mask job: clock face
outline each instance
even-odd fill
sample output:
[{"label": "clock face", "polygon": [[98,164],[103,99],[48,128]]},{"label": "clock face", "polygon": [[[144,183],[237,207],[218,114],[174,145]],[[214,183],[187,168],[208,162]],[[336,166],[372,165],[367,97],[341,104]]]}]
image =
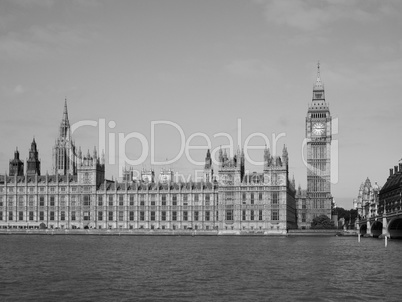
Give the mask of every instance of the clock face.
[{"label": "clock face", "polygon": [[312,133],[315,135],[320,136],[324,134],[325,132],[325,124],[320,122],[316,123],[313,124]]}]

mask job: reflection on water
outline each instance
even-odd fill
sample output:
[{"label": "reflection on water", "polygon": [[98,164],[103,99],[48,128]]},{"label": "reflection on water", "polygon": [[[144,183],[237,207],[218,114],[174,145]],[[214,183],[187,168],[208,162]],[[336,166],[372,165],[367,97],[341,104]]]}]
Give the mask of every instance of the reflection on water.
[{"label": "reflection on water", "polygon": [[183,301],[242,301],[246,300],[263,301],[369,301],[399,301],[398,297],[402,294],[402,282],[401,261],[402,241],[390,240],[386,249],[382,239],[363,238],[359,244],[356,237],[200,237],[153,237],[50,236],[0,235],[0,300],[51,301],[59,300],[72,301],[104,300],[123,301],[145,300],[154,301],[162,300]]}]

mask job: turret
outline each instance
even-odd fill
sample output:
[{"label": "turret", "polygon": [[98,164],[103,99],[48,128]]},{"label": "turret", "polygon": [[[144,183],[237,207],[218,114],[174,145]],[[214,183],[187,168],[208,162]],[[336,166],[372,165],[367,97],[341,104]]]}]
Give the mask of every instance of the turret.
[{"label": "turret", "polygon": [[222,150],[220,147],[219,154],[219,161],[220,167],[223,167],[224,160]]},{"label": "turret", "polygon": [[288,152],[286,147],[284,144],[282,152],[282,160],[285,165],[288,166]]},{"label": "turret", "polygon": [[79,147],[78,156],[78,164],[79,166],[82,165],[82,152],[81,147]]},{"label": "turret", "polygon": [[205,164],[204,169],[210,169],[212,165],[212,161],[211,157],[210,150],[208,149],[205,159]]},{"label": "turret", "polygon": [[27,175],[36,175],[40,176],[40,161],[38,157],[38,154],[37,145],[34,137],[33,140],[31,144],[31,148],[29,150],[29,156],[27,160]]},{"label": "turret", "polygon": [[264,153],[264,168],[267,168],[270,164],[270,152],[268,148],[266,147],[268,146],[265,146]]},{"label": "turret", "polygon": [[226,165],[228,161],[228,157],[226,149],[224,150],[223,159],[223,165],[225,166]]},{"label": "turret", "polygon": [[17,147],[14,153],[14,159],[9,161],[9,175],[12,176],[23,176],[24,174],[24,164],[21,160],[20,161],[18,148]]},{"label": "turret", "polygon": [[78,163],[79,161],[77,172],[79,181],[84,184],[94,185],[98,186],[104,182],[105,174],[105,165],[99,163],[99,160],[94,156],[97,156],[97,152],[94,147],[93,155],[92,157],[88,148],[86,155],[83,158],[81,148],[79,148],[78,155]]},{"label": "turret", "polygon": [[105,165],[105,154],[103,149],[102,151],[101,160],[101,164],[104,165]]},{"label": "turret", "polygon": [[244,178],[245,172],[245,158],[244,149],[242,149],[240,157],[240,172],[241,180],[245,179]]},{"label": "turret", "polygon": [[210,150],[208,149],[205,159],[204,172],[204,181],[207,182],[212,182],[213,178],[212,160],[211,157]]},{"label": "turret", "polygon": [[98,158],[97,153],[96,146],[94,146],[93,155],[94,160],[97,162]]},{"label": "turret", "polygon": [[154,183],[155,179],[155,175],[154,170],[147,170],[143,169],[143,171],[141,173],[141,181],[145,182],[146,183]]}]

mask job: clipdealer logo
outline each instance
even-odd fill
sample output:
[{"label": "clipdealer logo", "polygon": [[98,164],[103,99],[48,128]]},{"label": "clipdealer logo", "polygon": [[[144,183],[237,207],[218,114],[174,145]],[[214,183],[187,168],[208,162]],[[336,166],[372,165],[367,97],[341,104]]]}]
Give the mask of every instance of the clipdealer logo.
[{"label": "clipdealer logo", "polygon": [[[237,131],[236,135],[237,142],[235,145],[235,138],[228,133],[220,132],[213,135],[213,139],[222,138],[227,139],[227,144],[212,148],[212,141],[210,136],[202,132],[195,132],[186,138],[185,134],[182,127],[176,123],[169,120],[151,121],[150,125],[151,135],[149,141],[142,133],[136,132],[131,132],[126,134],[122,132],[117,133],[111,132],[116,126],[116,122],[112,120],[107,123],[105,117],[98,120],[84,120],[74,123],[71,127],[72,134],[82,127],[93,127],[98,128],[98,150],[107,153],[107,157],[106,162],[111,165],[116,164],[116,154],[118,154],[119,176],[121,176],[123,168],[127,166],[136,166],[144,164],[149,156],[151,166],[164,166],[172,164],[178,161],[183,155],[192,164],[198,166],[204,165],[205,161],[197,161],[193,159],[190,153],[191,150],[211,150],[211,157],[213,164],[217,165],[220,163],[215,159],[219,157],[215,154],[221,149],[228,150],[229,152],[228,156],[233,156],[236,149],[243,149],[245,160],[253,165],[260,166],[264,165],[264,161],[257,161],[252,159],[249,153],[250,150],[264,150],[266,147],[270,149],[271,155],[275,156],[277,152],[278,142],[281,138],[285,137],[286,133],[272,133],[270,140],[266,134],[259,132],[252,133],[246,137],[243,144],[242,131],[242,121],[239,117],[237,120]],[[175,129],[180,140],[180,146],[179,151],[173,159],[162,161],[156,161],[156,131],[163,127],[169,127]],[[137,140],[141,148],[141,154],[138,158],[134,159],[129,158],[126,153],[126,144],[131,140]],[[252,138],[259,138],[263,140],[264,145],[250,145]],[[202,145],[192,143],[195,138],[201,138],[206,142]],[[106,137],[108,138],[106,144]]]}]

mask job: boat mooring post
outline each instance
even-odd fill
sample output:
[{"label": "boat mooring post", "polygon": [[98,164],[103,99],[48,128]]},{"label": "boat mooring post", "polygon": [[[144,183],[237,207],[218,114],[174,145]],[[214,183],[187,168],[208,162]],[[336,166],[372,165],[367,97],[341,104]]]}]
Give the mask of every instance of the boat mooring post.
[{"label": "boat mooring post", "polygon": [[387,241],[388,237],[389,236],[385,235],[385,247],[387,247],[387,243],[388,239]]},{"label": "boat mooring post", "polygon": [[358,240],[359,244],[360,242],[361,238],[360,240],[361,236],[359,232],[358,236]]}]

